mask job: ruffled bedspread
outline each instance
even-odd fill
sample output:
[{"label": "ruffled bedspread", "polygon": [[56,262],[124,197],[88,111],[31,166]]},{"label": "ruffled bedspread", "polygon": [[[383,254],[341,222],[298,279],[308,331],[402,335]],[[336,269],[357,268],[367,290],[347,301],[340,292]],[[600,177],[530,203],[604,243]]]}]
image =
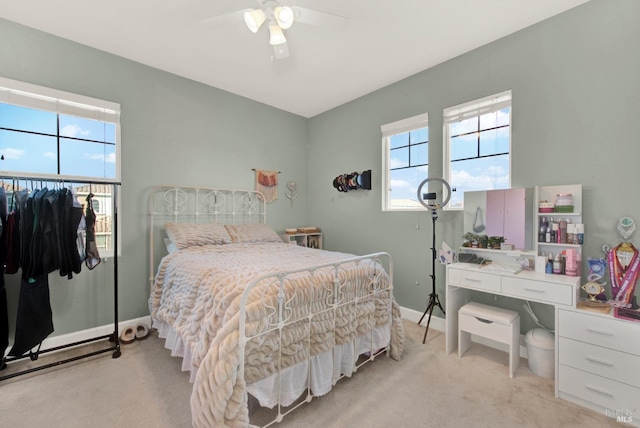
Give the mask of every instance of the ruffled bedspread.
[{"label": "ruffled bedspread", "polygon": [[[253,280],[270,273],[335,262],[354,257],[349,254],[309,249],[285,243],[238,243],[192,247],[166,255],[161,261],[149,301],[151,315],[154,320],[171,326],[191,356],[192,371],[196,372],[191,401],[193,425],[197,427],[245,427],[249,424],[246,383],[261,379],[276,372],[278,368],[288,367],[366,334],[375,328],[391,324],[390,356],[399,360],[403,349],[404,337],[399,309],[392,296],[387,275],[372,261],[350,262],[338,269],[322,268],[311,273],[302,272],[289,275],[282,281],[286,304],[283,313],[292,324],[280,329],[274,327],[278,322],[278,301],[278,288],[281,282],[273,277],[260,281],[249,295],[246,305],[245,326],[246,336],[250,338],[244,346],[245,364],[240,368],[243,349],[240,345],[240,312],[241,298],[245,289]],[[356,296],[359,303],[331,304],[327,302],[351,301]]]}]

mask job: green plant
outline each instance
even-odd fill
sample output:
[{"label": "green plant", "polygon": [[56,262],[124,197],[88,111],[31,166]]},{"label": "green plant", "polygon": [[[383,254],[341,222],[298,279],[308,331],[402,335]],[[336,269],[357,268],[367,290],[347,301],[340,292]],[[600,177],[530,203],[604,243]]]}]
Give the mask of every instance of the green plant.
[{"label": "green plant", "polygon": [[487,248],[496,249],[500,249],[501,245],[500,244],[504,242],[505,242],[505,238],[501,236],[492,236],[487,239]]}]

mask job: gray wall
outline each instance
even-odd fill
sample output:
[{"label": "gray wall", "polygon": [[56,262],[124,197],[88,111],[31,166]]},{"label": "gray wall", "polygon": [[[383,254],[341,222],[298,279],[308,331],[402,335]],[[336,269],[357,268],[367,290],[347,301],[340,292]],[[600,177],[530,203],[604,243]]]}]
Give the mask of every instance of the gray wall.
[{"label": "gray wall", "polygon": [[[309,221],[323,228],[327,245],[333,249],[362,253],[384,250],[390,252],[394,259],[395,295],[400,305],[423,312],[431,286],[431,219],[429,214],[381,212],[381,125],[419,114],[429,112],[430,148],[430,176],[442,177],[442,110],[447,107],[509,89],[513,90],[512,162],[512,187],[531,187],[538,185],[583,184],[583,219],[586,229],[584,257],[602,257],[601,245],[616,245],[620,240],[615,227],[619,217],[630,216],[640,223],[639,192],[640,150],[638,121],[640,109],[640,2],[633,0],[592,0],[584,5],[427,70],[311,119],[309,123],[310,160],[309,171],[309,192],[315,196],[310,202]],[[462,213],[446,212],[440,213],[436,228],[437,247],[443,239],[454,248],[462,244],[463,226]],[[332,188],[331,181],[339,173],[373,169],[373,190],[341,193]],[[438,293],[444,303],[445,269],[438,264],[436,271]],[[546,308],[540,307],[545,322],[553,324],[553,314]],[[518,309],[522,303],[502,299],[504,306]],[[530,317],[522,315],[525,330]]]},{"label": "gray wall", "polygon": [[[146,217],[146,200],[151,187],[164,183],[241,188],[253,188],[253,166],[282,170],[280,181],[296,180],[303,191],[293,204],[284,197],[269,206],[268,223],[278,230],[288,226],[317,225],[323,229],[326,248],[362,254],[388,250],[394,258],[396,295],[399,304],[422,312],[430,289],[431,216],[424,213],[381,213],[381,125],[428,111],[430,118],[430,176],[442,176],[442,108],[508,89],[513,89],[513,187],[583,183],[583,212],[587,231],[584,256],[601,257],[601,244],[617,244],[616,219],[627,214],[640,222],[636,186],[639,181],[640,149],[635,121],[640,115],[640,2],[633,0],[593,0],[584,5],[313,118],[304,119],[243,98],[0,19],[0,76],[121,103],[122,107],[122,256],[120,264],[120,318],[124,320],[147,315],[148,283]],[[74,282],[52,277],[55,335],[105,324],[111,320],[111,261],[107,261],[91,272],[83,271]],[[373,170],[373,190],[341,193],[330,185],[335,175],[367,169]],[[442,212],[437,223],[436,238],[457,247],[463,241],[462,213]],[[438,291],[444,304],[444,269],[438,264],[436,271]],[[17,300],[17,283],[9,282],[10,299]],[[554,321],[547,308],[541,307],[543,321]],[[502,305],[516,308],[522,303],[503,299]]]},{"label": "gray wall", "polygon": [[[147,315],[149,286],[147,218],[147,200],[150,189],[158,184],[175,184],[232,188],[254,188],[254,167],[281,170],[280,181],[297,180],[302,191],[293,204],[282,193],[280,199],[268,206],[268,223],[277,230],[307,224],[307,119],[118,57],[0,19],[0,76],[120,103],[122,111],[122,181],[120,209],[122,256],[119,260],[120,319],[125,320]],[[92,271],[86,269],[72,281],[50,275],[50,285],[56,335],[113,322],[113,263],[106,261]],[[10,320],[14,320],[18,289],[17,275],[9,276]]]}]

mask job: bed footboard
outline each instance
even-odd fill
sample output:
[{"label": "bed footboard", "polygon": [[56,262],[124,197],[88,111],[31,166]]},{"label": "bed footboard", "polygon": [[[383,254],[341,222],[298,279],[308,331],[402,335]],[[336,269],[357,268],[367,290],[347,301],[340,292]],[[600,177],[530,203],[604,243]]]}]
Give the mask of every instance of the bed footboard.
[{"label": "bed footboard", "polygon": [[358,368],[391,350],[392,320],[392,260],[390,254],[382,252],[321,265],[265,275],[254,280],[246,289],[240,302],[239,323],[239,375],[248,386],[267,377],[274,390],[274,400],[275,418],[263,426],[269,426],[282,420],[284,416],[316,397],[325,393],[339,380],[356,372]]}]

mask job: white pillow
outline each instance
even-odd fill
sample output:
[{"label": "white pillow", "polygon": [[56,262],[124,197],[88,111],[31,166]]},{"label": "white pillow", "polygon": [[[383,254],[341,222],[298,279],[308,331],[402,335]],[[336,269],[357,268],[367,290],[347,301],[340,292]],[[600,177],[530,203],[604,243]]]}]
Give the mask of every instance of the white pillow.
[{"label": "white pillow", "polygon": [[198,246],[216,244],[224,244],[231,243],[231,239],[228,232],[223,225],[216,223],[166,223],[165,230],[169,238],[178,250],[192,246]]},{"label": "white pillow", "polygon": [[253,224],[224,225],[234,243],[245,242],[283,242],[277,233],[267,225],[262,223],[257,223]]}]

